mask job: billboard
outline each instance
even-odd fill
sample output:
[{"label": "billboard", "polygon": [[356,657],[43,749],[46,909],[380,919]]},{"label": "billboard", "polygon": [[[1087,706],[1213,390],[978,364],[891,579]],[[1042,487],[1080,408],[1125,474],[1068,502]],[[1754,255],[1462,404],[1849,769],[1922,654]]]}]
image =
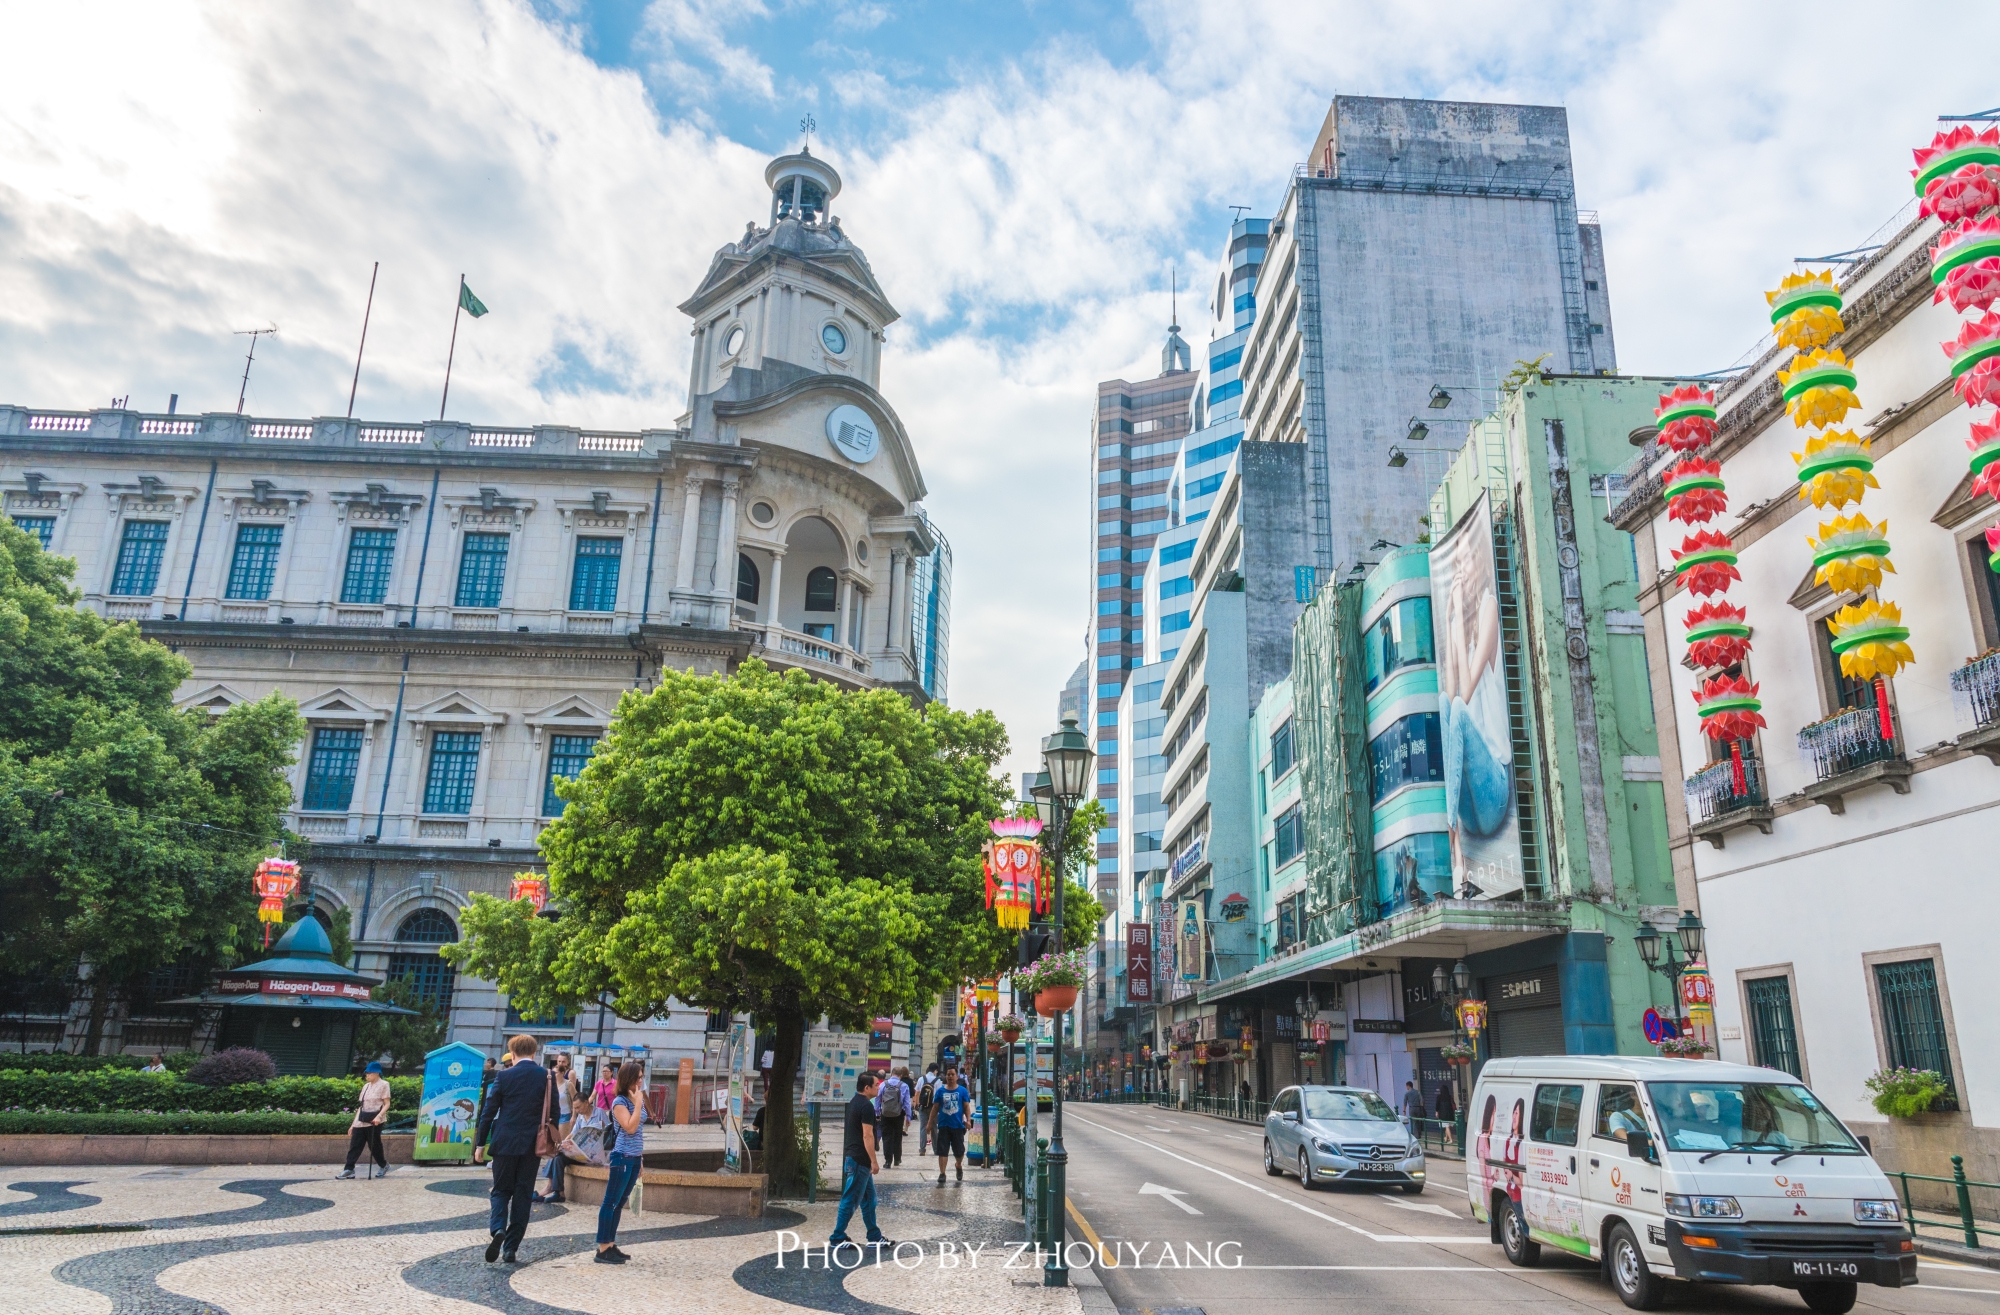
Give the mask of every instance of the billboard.
[{"label": "billboard", "polygon": [[1151,925],[1144,923],[1131,923],[1126,927],[1126,993],[1129,1004],[1152,1003],[1153,966]]},{"label": "billboard", "polygon": [[470,1161],[472,1151],[485,1056],[469,1044],[456,1041],[427,1054],[412,1158],[418,1161]]},{"label": "billboard", "polygon": [[1485,493],[1429,555],[1438,678],[1444,778],[1453,886],[1462,898],[1491,898],[1520,889],[1522,876],[1492,524],[1490,501]]},{"label": "billboard", "polygon": [[1180,979],[1185,982],[1197,982],[1203,980],[1204,954],[1204,921],[1200,901],[1191,899],[1180,901],[1177,916],[1177,958]]}]

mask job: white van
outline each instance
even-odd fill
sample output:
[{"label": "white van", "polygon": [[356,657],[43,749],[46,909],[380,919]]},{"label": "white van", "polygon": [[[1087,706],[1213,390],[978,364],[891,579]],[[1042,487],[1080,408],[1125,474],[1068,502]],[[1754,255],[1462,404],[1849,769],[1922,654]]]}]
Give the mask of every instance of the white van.
[{"label": "white van", "polygon": [[1916,1283],[1916,1253],[1888,1178],[1840,1122],[1799,1080],[1778,1070],[1688,1059],[1557,1056],[1490,1060],[1481,1071],[1467,1114],[1469,1204],[1514,1265],[1534,1266],[1544,1245],[1599,1261],[1625,1305],[1646,1311],[1662,1303],[1666,1279],[1795,1287],[1812,1312],[1841,1315],[1855,1304],[1859,1282],[1895,1288]]}]

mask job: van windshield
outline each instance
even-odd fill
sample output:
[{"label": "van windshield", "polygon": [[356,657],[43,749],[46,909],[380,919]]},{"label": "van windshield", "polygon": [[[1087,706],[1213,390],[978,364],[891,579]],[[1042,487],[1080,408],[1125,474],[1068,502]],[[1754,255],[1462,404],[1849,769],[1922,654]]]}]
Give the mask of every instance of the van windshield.
[{"label": "van windshield", "polygon": [[1722,1082],[1652,1082],[1647,1084],[1668,1148],[1678,1151],[1719,1152],[1734,1150],[1861,1154],[1853,1138],[1805,1086],[1792,1084]]},{"label": "van windshield", "polygon": [[1374,1092],[1349,1092],[1308,1090],[1304,1092],[1304,1116],[1311,1120],[1334,1121],[1395,1121],[1396,1113]]}]

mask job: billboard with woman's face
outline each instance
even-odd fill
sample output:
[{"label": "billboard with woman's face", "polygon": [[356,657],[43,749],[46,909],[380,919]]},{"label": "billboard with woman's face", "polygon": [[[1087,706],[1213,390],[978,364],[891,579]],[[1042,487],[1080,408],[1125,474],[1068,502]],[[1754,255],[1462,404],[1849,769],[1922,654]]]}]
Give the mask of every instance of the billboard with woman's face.
[{"label": "billboard with woman's face", "polygon": [[1447,814],[1455,895],[1471,898],[1491,898],[1520,889],[1522,881],[1512,756],[1490,505],[1485,494],[1429,555],[1437,660]]}]

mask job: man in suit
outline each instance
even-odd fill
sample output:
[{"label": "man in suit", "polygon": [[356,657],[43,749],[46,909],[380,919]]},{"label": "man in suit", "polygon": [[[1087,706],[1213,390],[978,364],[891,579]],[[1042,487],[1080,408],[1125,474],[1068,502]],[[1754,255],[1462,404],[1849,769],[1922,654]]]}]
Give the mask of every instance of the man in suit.
[{"label": "man in suit", "polygon": [[489,1228],[491,1239],[484,1255],[487,1262],[518,1263],[517,1251],[525,1235],[539,1163],[535,1144],[552,1078],[534,1059],[538,1044],[533,1036],[517,1035],[507,1045],[514,1062],[497,1076],[479,1118],[474,1143],[474,1164],[489,1156],[492,1162]]}]

